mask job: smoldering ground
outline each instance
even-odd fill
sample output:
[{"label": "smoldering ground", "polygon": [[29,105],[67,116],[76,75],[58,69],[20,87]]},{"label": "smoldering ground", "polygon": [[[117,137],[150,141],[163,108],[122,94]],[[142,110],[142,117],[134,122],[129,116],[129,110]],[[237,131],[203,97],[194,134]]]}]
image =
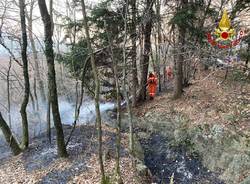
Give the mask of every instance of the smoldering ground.
[{"label": "smoldering ground", "polygon": [[[47,128],[47,105],[40,102],[39,107],[39,111],[34,111],[30,103],[27,108],[27,114],[28,118],[29,126],[30,139],[40,135],[40,134],[45,132]],[[15,136],[20,140],[22,135],[22,131],[21,115],[19,111],[20,108],[19,105],[11,105],[10,111],[11,123],[9,121],[8,116],[8,112],[5,110],[2,111],[2,114],[6,121],[9,125],[11,124],[11,128]],[[95,122],[95,105],[93,100],[85,100],[82,105],[80,111],[79,118],[77,122],[79,124],[90,124]],[[75,119],[75,104],[67,102],[66,100],[60,99],[59,102],[59,107],[62,123],[65,125],[72,125]],[[100,103],[100,110],[102,115],[108,110],[112,109],[116,106],[112,103],[109,102],[105,103]],[[6,144],[3,136],[0,130],[0,147]],[[51,120],[51,127],[53,127],[53,117],[52,113],[50,114]]]}]

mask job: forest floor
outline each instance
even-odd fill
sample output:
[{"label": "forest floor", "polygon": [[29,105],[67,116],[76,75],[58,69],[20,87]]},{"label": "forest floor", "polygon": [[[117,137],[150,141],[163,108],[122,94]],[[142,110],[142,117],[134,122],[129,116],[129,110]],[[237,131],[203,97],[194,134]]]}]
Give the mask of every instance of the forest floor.
[{"label": "forest floor", "polygon": [[[100,174],[98,160],[98,150],[97,152],[98,145],[95,127],[90,125],[82,125],[84,126],[77,127],[68,146],[69,158],[62,159],[61,157],[59,160],[56,154],[55,140],[55,136],[53,136],[53,140],[51,146],[44,137],[47,135],[43,135],[34,139],[29,149],[20,155],[0,159],[0,184],[7,184],[21,183],[30,184],[38,183],[59,184],[69,183],[90,184],[96,184],[100,182]],[[127,147],[128,137],[124,132],[122,135],[121,158],[121,172],[124,183],[131,184],[135,184],[142,183],[140,179],[132,165],[132,159],[128,153]],[[103,125],[103,143],[105,166],[107,174],[111,176],[114,171],[115,163],[114,157],[115,153],[115,132],[113,128]],[[69,127],[64,129],[67,136],[70,130],[70,129]]]},{"label": "forest floor", "polygon": [[[206,125],[213,127],[213,125],[218,125],[233,132],[233,134],[242,134],[247,135],[249,140],[250,130],[250,83],[244,82],[240,74],[229,72],[227,79],[222,83],[225,74],[225,70],[218,70],[214,72],[209,71],[200,73],[190,86],[184,89],[184,93],[182,98],[177,100],[172,100],[172,93],[160,93],[153,101],[148,101],[134,110],[136,118],[138,118],[137,124],[143,126],[142,118],[162,120],[171,122],[171,124],[175,124],[176,118],[180,117],[184,119],[188,119],[188,124],[184,126],[187,129],[194,127]],[[94,184],[100,182],[100,174],[98,162],[97,147],[97,141],[95,127],[91,125],[78,126],[68,147],[69,158],[63,159],[58,159],[56,155],[55,138],[55,131],[53,135],[52,145],[48,144],[44,134],[36,138],[32,141],[29,149],[23,153],[17,156],[11,156],[3,155],[0,159],[0,184],[21,183],[65,183]],[[128,152],[128,134],[123,132],[122,137],[121,160],[121,173],[125,184],[146,184],[138,174],[132,164],[132,159]],[[103,133],[105,169],[109,175],[113,174],[115,162],[114,158],[115,150],[115,130],[107,125],[103,125]],[[160,142],[164,143],[170,141],[164,137],[159,138],[160,134],[155,134],[155,131],[151,131],[151,134],[144,133],[146,137],[150,137],[149,141],[153,141],[152,149],[164,148],[163,144],[157,144]],[[216,184],[222,182],[217,178],[217,174],[210,173],[207,169],[202,169],[204,172],[199,176],[211,183]],[[250,168],[244,167],[244,174],[241,169],[238,169],[240,173],[239,178],[240,181],[250,175]],[[193,165],[203,168],[199,159],[195,159],[189,163],[195,172]],[[145,161],[150,164],[149,155],[145,149]],[[65,135],[69,135],[70,127],[65,127]],[[186,157],[186,152],[179,151],[187,160],[191,157]],[[159,158],[158,161],[164,161],[165,158]],[[168,153],[164,152],[164,155],[160,154],[161,157]],[[159,124],[155,124],[154,130]],[[217,159],[213,161],[220,163]],[[170,169],[177,169],[174,166]],[[237,150],[232,150],[238,154]],[[245,151],[240,148],[242,153]],[[228,152],[226,148],[224,152]],[[208,162],[213,162],[209,159]],[[155,168],[156,173],[158,168]],[[150,147],[152,145],[145,145]]]},{"label": "forest floor", "polygon": [[210,71],[199,73],[195,80],[191,81],[191,85],[183,90],[185,91],[181,98],[177,100],[172,99],[173,94],[163,92],[158,95],[153,101],[149,101],[143,104],[136,112],[137,116],[142,116],[150,111],[154,111],[156,116],[163,112],[167,115],[176,114],[180,113],[187,116],[191,122],[190,126],[208,123],[212,124],[214,123],[218,124],[219,123],[225,126],[229,126],[233,123],[239,131],[250,131],[250,78],[245,81],[240,73],[230,71],[226,80],[224,82],[224,78],[226,70],[220,70]]},{"label": "forest floor", "polygon": [[[199,74],[189,87],[185,88],[182,98],[175,100],[172,99],[173,94],[164,92],[159,94],[154,100],[147,102],[135,110],[139,127],[148,130],[139,131],[139,137],[146,148],[145,153],[145,162],[157,179],[158,183],[168,183],[172,174],[175,174],[176,183],[211,183],[215,184],[224,183],[233,183],[238,184],[244,180],[244,184],[250,182],[250,143],[250,79],[246,80],[244,75],[235,71],[229,71],[226,81],[224,78],[226,71],[220,69],[215,71],[204,71]],[[185,165],[182,167],[183,173],[179,172],[180,168],[180,157],[184,156],[181,160]],[[189,173],[192,178],[185,177]],[[175,150],[177,144],[179,150]],[[171,153],[171,156],[165,156]],[[195,171],[200,169],[199,173]],[[142,141],[146,140],[146,144]]]}]

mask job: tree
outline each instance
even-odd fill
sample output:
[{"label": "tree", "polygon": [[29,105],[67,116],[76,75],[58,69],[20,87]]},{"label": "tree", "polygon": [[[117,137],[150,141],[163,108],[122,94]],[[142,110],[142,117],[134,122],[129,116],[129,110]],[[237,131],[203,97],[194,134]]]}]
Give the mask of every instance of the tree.
[{"label": "tree", "polygon": [[177,50],[180,50],[176,52],[178,52],[176,64],[176,69],[174,85],[174,99],[180,98],[183,92],[183,67],[184,59],[183,55],[184,51],[185,37],[185,28],[179,27],[179,35],[178,40],[180,49]]},{"label": "tree", "polygon": [[17,141],[13,135],[9,127],[6,122],[3,118],[1,112],[0,113],[0,127],[4,135],[6,140],[10,147],[14,155],[17,155],[21,153],[22,151],[22,150],[19,145]]},{"label": "tree", "polygon": [[22,119],[23,136],[22,137],[22,146],[23,148],[27,148],[29,144],[29,137],[28,122],[26,110],[29,100],[30,88],[29,77],[28,68],[27,49],[27,35],[26,30],[25,11],[25,0],[19,0],[20,13],[21,21],[22,38],[21,51],[22,59],[23,63],[23,67],[24,85],[25,89],[24,92],[24,96],[20,111]]},{"label": "tree", "polygon": [[54,61],[53,41],[52,38],[53,33],[52,32],[52,26],[51,17],[48,12],[47,6],[45,0],[39,0],[38,2],[41,15],[44,24],[45,40],[45,53],[47,61],[48,71],[48,81],[49,99],[51,103],[52,109],[53,118],[57,136],[57,140],[58,154],[61,157],[66,157],[68,156],[64,139],[64,134],[59,111],[58,102],[57,90],[56,77]]},{"label": "tree", "polygon": [[38,83],[38,89],[40,94],[41,100],[42,102],[46,102],[46,98],[45,93],[44,84],[42,80],[41,75],[39,64],[38,53],[36,47],[34,38],[33,33],[33,13],[35,2],[34,0],[31,0],[30,5],[30,10],[28,15],[28,11],[26,9],[26,14],[28,25],[28,33],[31,46],[33,57],[34,63],[35,63],[34,67],[35,73],[35,79]]},{"label": "tree", "polygon": [[101,183],[104,184],[105,184],[107,179],[105,175],[104,164],[103,166],[102,149],[102,136],[101,117],[99,105],[100,86],[100,85],[97,68],[96,67],[95,60],[90,38],[89,32],[89,28],[87,20],[86,10],[85,5],[85,1],[83,0],[81,0],[82,9],[83,21],[87,41],[87,45],[90,56],[92,71],[93,71],[95,86],[95,98],[94,96],[95,102],[96,120],[96,121],[98,128],[98,140],[99,144],[98,149],[99,157],[99,161],[101,173]]},{"label": "tree", "polygon": [[153,8],[152,10],[153,5],[153,1],[149,0],[146,0],[146,8],[144,13],[144,17],[143,34],[142,32],[144,39],[144,48],[141,62],[142,68],[141,74],[140,93],[139,100],[142,101],[146,100],[147,93],[147,89],[146,85],[147,83],[147,79],[149,63],[149,57],[151,50],[151,36],[152,26],[152,22]]},{"label": "tree", "polygon": [[[124,26],[124,34],[122,51],[123,55],[123,83],[122,85],[126,103],[126,108],[128,113],[129,127],[129,149],[132,154],[134,153],[134,136],[133,132],[134,130],[132,112],[129,94],[128,80],[126,76],[127,72],[126,65],[127,67],[126,46],[127,42],[128,26],[127,22],[128,18],[128,0],[127,0],[125,6]],[[132,78],[133,82],[132,83],[132,87],[136,89],[132,90],[132,105],[136,103],[136,91],[137,83],[138,83],[137,79],[136,60],[136,38],[132,38]],[[135,6],[135,2],[133,2],[132,9],[132,31],[136,31],[135,18]]]},{"label": "tree", "polygon": [[11,57],[10,56],[9,64],[7,72],[6,80],[7,82],[7,94],[8,110],[8,116],[10,130],[12,128],[11,121],[11,106],[10,91],[10,74],[12,63]]},{"label": "tree", "polygon": [[137,27],[136,8],[136,0],[130,0],[131,7],[132,11],[132,15],[131,30],[132,49],[131,51],[132,53],[131,60],[132,58],[132,106],[136,106],[137,96],[138,81],[137,70],[137,61],[136,63],[137,55],[136,49],[137,33]]},{"label": "tree", "polygon": [[161,17],[160,13],[161,9],[161,4],[160,0],[156,0],[156,8],[157,24],[157,34],[158,38],[157,41],[155,39],[155,42],[159,42],[158,43],[157,45],[156,43],[156,61],[157,67],[156,65],[157,69],[158,81],[158,88],[160,93],[161,91],[161,79],[160,70],[161,58],[160,53],[162,52],[160,52],[161,36]]},{"label": "tree", "polygon": [[115,171],[116,181],[118,184],[122,184],[123,182],[121,177],[120,166],[120,155],[121,137],[121,103],[120,88],[118,70],[117,61],[114,56],[113,49],[113,42],[109,34],[111,31],[110,27],[108,28],[107,29],[107,34],[109,42],[109,48],[112,62],[113,68],[114,77],[115,81],[116,99],[116,110],[117,114],[116,131],[116,160]]},{"label": "tree", "polygon": [[187,7],[188,0],[181,0],[178,8],[176,13],[172,19],[171,22],[177,25],[178,31],[178,44],[174,46],[178,49],[177,52],[175,67],[175,73],[174,90],[174,94],[173,98],[176,99],[180,98],[183,92],[183,72],[184,58],[184,54],[185,48],[184,50],[185,42],[186,26],[190,25],[188,24],[183,22],[182,18],[183,18],[189,14]]}]

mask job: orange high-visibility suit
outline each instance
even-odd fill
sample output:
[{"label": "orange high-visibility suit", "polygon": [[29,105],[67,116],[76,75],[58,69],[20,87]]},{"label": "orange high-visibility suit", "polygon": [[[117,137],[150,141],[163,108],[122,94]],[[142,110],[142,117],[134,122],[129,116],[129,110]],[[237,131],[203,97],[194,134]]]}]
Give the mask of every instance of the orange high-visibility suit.
[{"label": "orange high-visibility suit", "polygon": [[167,66],[166,68],[166,72],[167,78],[168,80],[173,78],[173,71],[171,66]]},{"label": "orange high-visibility suit", "polygon": [[153,99],[156,93],[157,85],[157,77],[152,73],[150,73],[147,81],[148,86],[148,90],[150,98]]}]

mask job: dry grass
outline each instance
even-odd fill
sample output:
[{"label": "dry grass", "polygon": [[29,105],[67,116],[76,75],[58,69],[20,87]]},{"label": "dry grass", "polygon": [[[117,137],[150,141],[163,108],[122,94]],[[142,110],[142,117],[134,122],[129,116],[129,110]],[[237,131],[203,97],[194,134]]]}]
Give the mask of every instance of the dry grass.
[{"label": "dry grass", "polygon": [[172,100],[172,93],[167,93],[156,97],[154,101],[148,102],[138,111],[137,109],[136,111],[139,116],[146,114],[149,111],[154,111],[156,116],[159,113],[166,114],[166,116],[171,118],[175,114],[182,114],[189,118],[190,122],[190,126],[207,123],[210,124],[222,124],[226,126],[233,123],[237,126],[239,130],[250,130],[250,123],[249,125],[250,118],[250,83],[240,83],[236,81],[231,81],[229,77],[223,84],[222,82],[225,74],[225,70],[218,70],[211,75],[209,72],[204,72],[199,75],[190,87],[184,89],[185,91],[183,97],[177,100]]}]

